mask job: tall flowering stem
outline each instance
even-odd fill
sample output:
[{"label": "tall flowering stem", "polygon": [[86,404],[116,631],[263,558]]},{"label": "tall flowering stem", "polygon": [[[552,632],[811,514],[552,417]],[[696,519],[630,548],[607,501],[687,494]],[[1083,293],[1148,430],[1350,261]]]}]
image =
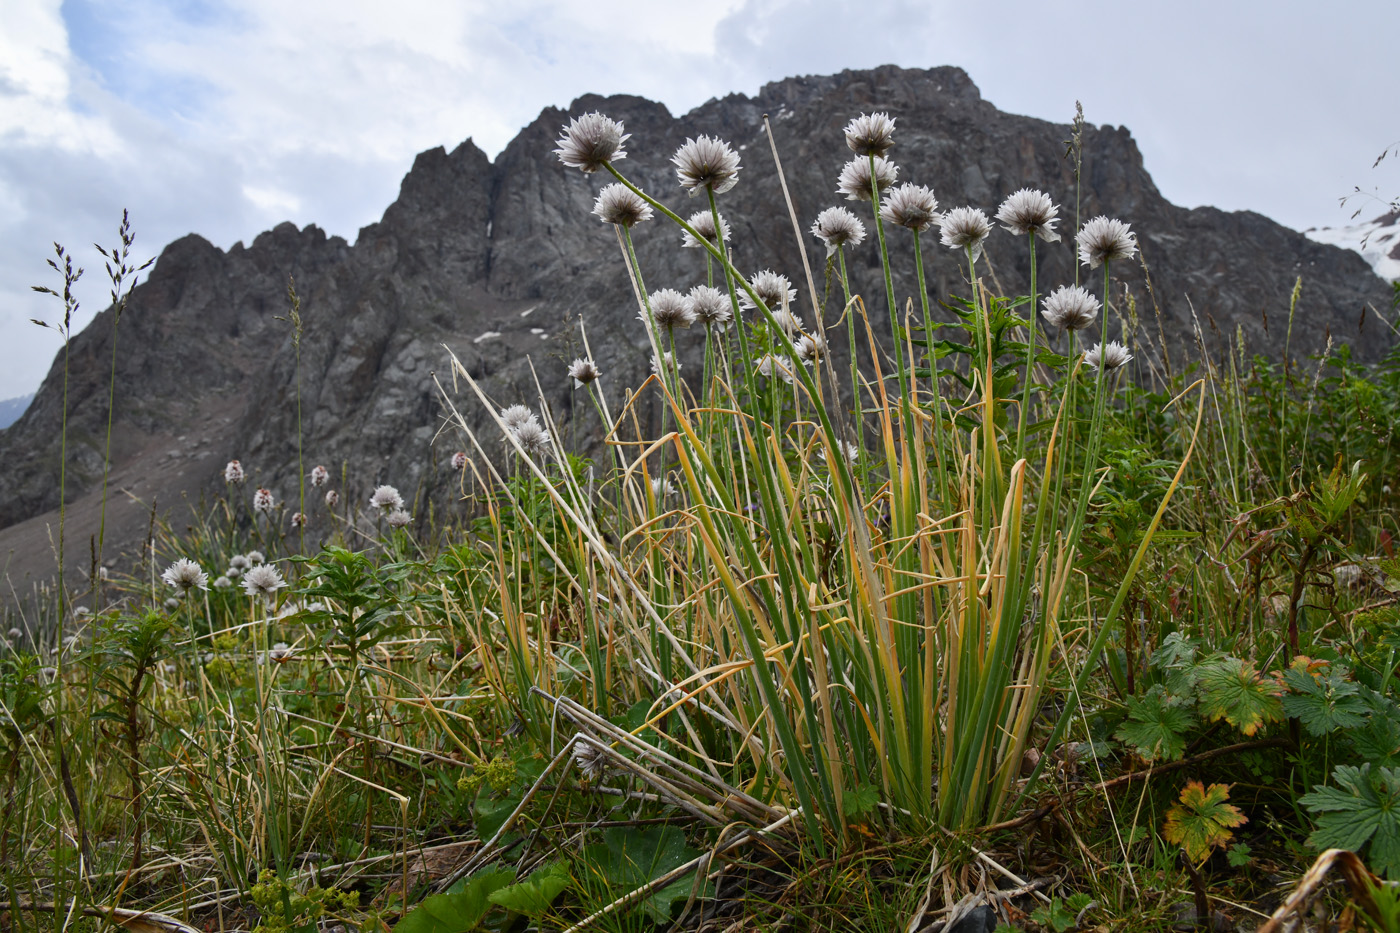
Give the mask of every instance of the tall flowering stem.
[{"label": "tall flowering stem", "polygon": [[1020,459],[1024,456],[1027,413],[1030,407],[1034,372],[1037,327],[1036,320],[1036,310],[1038,301],[1036,235],[1032,230],[1028,235],[1030,260],[1030,311],[1027,322],[1027,349],[1023,393],[1020,409],[1016,450],[1016,459]]},{"label": "tall flowering stem", "polygon": [[946,505],[948,501],[947,479],[943,461],[948,452],[943,432],[943,410],[940,391],[938,362],[927,292],[919,229],[912,229],[917,279],[925,332],[927,357],[930,369],[930,383],[932,395],[935,445],[935,455],[938,461],[936,481],[941,501]]},{"label": "tall flowering stem", "polygon": [[871,199],[879,246],[892,335],[895,345],[895,356],[898,379],[899,395],[904,416],[902,422],[907,433],[912,424],[912,417],[906,406],[909,395],[909,389],[901,340],[900,342],[896,302],[880,204],[879,178],[876,168],[876,156],[873,152],[867,155],[870,171]]}]

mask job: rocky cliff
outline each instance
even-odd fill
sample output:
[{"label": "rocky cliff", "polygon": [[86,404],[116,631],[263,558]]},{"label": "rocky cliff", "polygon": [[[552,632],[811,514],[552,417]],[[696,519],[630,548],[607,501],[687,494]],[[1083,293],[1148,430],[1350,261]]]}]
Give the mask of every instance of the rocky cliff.
[{"label": "rocky cliff", "polygon": [[[596,191],[609,179],[564,169],[552,153],[559,128],[570,116],[597,109],[626,123],[628,157],[618,168],[683,215],[699,207],[676,185],[669,157],[685,137],[707,132],[730,140],[744,158],[739,185],[721,198],[740,268],[784,271],[805,293],[800,260],[761,120],[769,114],[804,232],[820,209],[840,202],[835,181],[848,156],[840,129],[861,111],[886,110],[898,119],[894,158],[904,179],[933,186],[944,208],[972,203],[992,213],[1002,198],[1023,185],[1043,188],[1062,205],[1063,232],[1074,229],[1075,179],[1064,149],[1071,127],[1000,112],[960,69],[884,68],[771,83],[753,98],[734,94],[676,118],[663,106],[637,97],[581,97],[566,111],[547,109],[492,162],[472,143],[420,153],[383,220],[361,230],[355,244],[286,223],[224,253],[194,234],[169,245],[133,298],[120,327],[113,487],[133,502],[179,501],[219,487],[222,463],[236,456],[282,499],[296,494],[298,394],[306,460],[350,475],[352,496],[382,481],[446,502],[447,457],[464,443],[455,436],[433,442],[444,420],[433,372],[446,378],[446,343],[500,402],[536,401],[535,372],[559,423],[570,431],[573,397],[563,369],[578,351],[581,318],[611,398],[644,379],[649,357],[613,232],[590,214]],[[1199,354],[1192,309],[1212,354],[1241,333],[1250,351],[1268,351],[1281,345],[1290,292],[1299,274],[1305,281],[1292,338],[1296,352],[1320,350],[1328,338],[1352,343],[1358,356],[1376,358],[1390,342],[1365,307],[1386,308],[1389,290],[1356,253],[1317,243],[1253,213],[1175,207],[1157,191],[1127,128],[1085,127],[1080,216],[1109,213],[1133,224],[1151,280],[1150,291],[1141,265],[1115,269],[1116,287],[1134,295],[1144,350],[1180,363]],[[62,370],[57,362],[25,416],[0,435],[0,526],[31,527],[56,505]],[[112,330],[108,311],[74,339],[70,382],[70,500],[90,499],[100,472]],[[647,286],[687,288],[705,278],[703,255],[679,248],[680,234],[662,220],[638,226],[635,236]],[[987,245],[993,269],[1006,292],[1025,290],[1029,274],[1023,244],[998,229]],[[936,299],[963,290],[959,257],[928,239],[928,289]],[[851,255],[854,284],[883,308],[877,252],[870,240]],[[1073,252],[1069,238],[1042,251],[1042,286],[1073,278]],[[288,277],[295,279],[305,329],[298,349],[286,322]],[[897,258],[912,247],[898,229],[890,242]],[[912,274],[895,279],[901,299],[912,294]],[[87,533],[75,517],[74,535],[87,554]],[[822,251],[809,242],[820,288]],[[691,359],[702,341],[694,336],[680,350]]]}]

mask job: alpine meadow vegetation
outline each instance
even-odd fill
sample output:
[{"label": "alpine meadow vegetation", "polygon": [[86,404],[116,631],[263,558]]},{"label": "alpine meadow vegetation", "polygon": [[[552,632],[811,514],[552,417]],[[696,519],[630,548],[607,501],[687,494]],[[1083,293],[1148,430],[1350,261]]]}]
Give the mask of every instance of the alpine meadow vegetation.
[{"label": "alpine meadow vegetation", "polygon": [[[108,574],[99,542],[90,574],[64,573],[4,607],[0,681],[0,915],[8,928],[214,930],[893,930],[1285,929],[1306,915],[1342,929],[1400,930],[1400,562],[1393,477],[1400,452],[1400,348],[1365,366],[1340,345],[1310,359],[1251,357],[1241,343],[1166,365],[1138,340],[1138,300],[1112,276],[1141,257],[1131,226],[1021,187],[999,205],[941,205],[932,186],[900,170],[897,121],[885,113],[856,114],[843,131],[849,158],[820,211],[786,218],[802,246],[802,269],[738,269],[729,248],[738,212],[722,210],[749,157],[713,135],[689,137],[669,159],[695,210],[685,218],[629,178],[627,164],[666,159],[605,114],[584,113],[560,129],[559,162],[600,180],[593,212],[632,291],[653,367],[640,386],[623,385],[590,350],[538,378],[574,392],[573,423],[561,425],[546,398],[494,398],[454,356],[441,389],[451,493],[370,482],[298,445],[298,488],[282,496],[255,462],[229,461],[183,531],[153,515],[149,540]],[[690,281],[651,283],[634,241],[659,237],[694,259]],[[117,249],[103,250],[119,311],[139,273],[125,216]],[[1001,295],[987,257],[1018,250],[1029,259],[1029,293]],[[958,294],[929,294],[924,251],[948,249],[963,266]],[[66,353],[78,270],[60,246],[54,266]],[[1037,280],[1045,250],[1074,252],[1075,282]],[[912,268],[916,294],[898,294],[892,268]],[[847,266],[851,250],[878,250],[879,265]],[[287,292],[300,365],[300,299]],[[1307,313],[1300,278],[1287,314]],[[577,435],[602,438],[591,460]]]}]

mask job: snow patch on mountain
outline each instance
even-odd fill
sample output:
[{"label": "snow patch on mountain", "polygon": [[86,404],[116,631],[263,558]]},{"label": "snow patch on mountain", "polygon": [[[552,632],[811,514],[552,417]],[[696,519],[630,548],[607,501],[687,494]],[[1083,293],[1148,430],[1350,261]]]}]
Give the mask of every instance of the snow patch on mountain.
[{"label": "snow patch on mountain", "polygon": [[1315,228],[1304,231],[1305,235],[1318,242],[1351,249],[1359,253],[1381,277],[1389,281],[1400,281],[1400,212],[1391,212],[1368,222],[1340,227]]}]

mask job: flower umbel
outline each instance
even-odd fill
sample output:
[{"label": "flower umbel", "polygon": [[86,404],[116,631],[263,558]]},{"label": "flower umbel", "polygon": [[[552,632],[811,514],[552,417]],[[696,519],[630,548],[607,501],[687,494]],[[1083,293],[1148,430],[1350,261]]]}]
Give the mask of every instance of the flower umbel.
[{"label": "flower umbel", "polygon": [[968,207],[961,207],[945,213],[939,222],[941,230],[941,244],[956,249],[970,249],[973,263],[980,257],[983,243],[990,232],[990,223],[984,212],[979,209]]},{"label": "flower umbel", "polygon": [[[848,162],[842,171],[838,181],[838,193],[845,195],[848,200],[871,201],[874,195],[869,157],[859,157]],[[880,155],[874,158],[874,180],[880,191],[885,191],[894,185],[898,177],[898,167]]]},{"label": "flower umbel", "polygon": [[755,367],[758,374],[765,378],[780,378],[791,385],[794,378],[794,364],[787,356],[779,354],[765,354],[758,362]]},{"label": "flower umbel", "polygon": [[193,589],[208,590],[207,574],[203,572],[198,563],[188,558],[181,558],[169,566],[162,574],[162,580],[168,585],[185,594]]},{"label": "flower umbel", "polygon": [[[796,300],[797,291],[786,277],[771,270],[765,270],[755,274],[750,280],[750,286],[755,294],[771,312],[786,308]],[[756,307],[747,292],[741,291],[739,295],[740,307],[750,309]]]},{"label": "flower umbel", "polygon": [[819,214],[811,229],[812,233],[826,244],[828,257],[834,254],[836,250],[845,245],[858,246],[865,238],[865,229],[862,223],[849,209],[842,207],[832,207],[824,210]]},{"label": "flower umbel", "polygon": [[697,321],[707,327],[725,328],[732,318],[732,307],[729,297],[718,289],[710,286],[700,285],[692,288],[686,298]]},{"label": "flower umbel", "polygon": [[887,113],[880,112],[867,115],[863,113],[849,122],[843,130],[848,147],[859,156],[884,156],[893,145],[892,135],[894,130],[895,119],[890,117]]},{"label": "flower umbel", "polygon": [[452,455],[451,462],[452,469],[455,471],[461,471],[466,468],[468,460],[467,455],[465,451],[457,451]]},{"label": "flower umbel", "polygon": [[412,522],[412,516],[402,509],[390,512],[386,517],[387,524],[392,528],[404,528]]},{"label": "flower umbel", "polygon": [[259,488],[255,493],[253,499],[253,509],[260,513],[266,514],[271,512],[274,508],[275,502],[272,492],[266,488]]},{"label": "flower umbel", "polygon": [[249,570],[243,577],[242,584],[246,594],[251,597],[261,597],[265,600],[269,600],[274,597],[277,591],[286,586],[285,582],[280,573],[276,568],[268,564],[261,564]]},{"label": "flower umbel", "polygon": [[663,375],[665,371],[672,371],[679,372],[681,365],[675,358],[671,351],[663,351],[660,358],[653,356],[651,367],[652,372],[658,375]]},{"label": "flower umbel", "polygon": [[644,200],[623,184],[615,183],[603,188],[598,195],[592,212],[605,223],[621,225],[629,228],[638,223],[650,220],[653,215],[653,209]]},{"label": "flower umbel", "polygon": [[[703,239],[713,245],[718,246],[719,242],[715,234],[714,215],[708,211],[697,211],[688,218],[687,222]],[[703,243],[688,231],[682,231],[682,246],[688,248],[703,248]],[[727,244],[731,242],[731,226],[721,213],[719,217],[720,230],[723,240]]]},{"label": "flower umbel", "polygon": [[388,485],[379,485],[371,496],[370,505],[385,512],[389,512],[403,508],[404,502],[401,496],[395,487]]},{"label": "flower umbel", "polygon": [[1093,269],[1106,262],[1132,258],[1137,252],[1136,239],[1129,226],[1121,221],[1100,215],[1085,223],[1077,238],[1079,260]]},{"label": "flower umbel", "polygon": [[1110,341],[1106,344],[1097,345],[1085,353],[1085,363],[1096,371],[1102,366],[1105,372],[1111,372],[1123,366],[1134,358],[1124,345],[1116,341]]},{"label": "flower umbel", "polygon": [[557,142],[560,148],[553,150],[564,165],[577,168],[586,173],[596,172],[609,162],[625,158],[627,153],[620,147],[631,135],[623,133],[623,124],[594,111],[575,118],[566,126],[561,128],[563,135]]},{"label": "flower umbel", "polygon": [[501,419],[506,429],[513,432],[525,423],[537,422],[537,416],[527,407],[523,405],[513,405],[501,410]]},{"label": "flower umbel", "polygon": [[317,465],[311,472],[310,477],[312,485],[317,488],[325,486],[328,482],[329,478],[329,472],[325,466],[321,465]]},{"label": "flower umbel", "polygon": [[571,363],[568,370],[568,375],[573,379],[575,388],[581,388],[595,381],[599,377],[599,372],[595,364],[590,360],[578,358]]},{"label": "flower umbel", "polygon": [[688,328],[695,319],[695,315],[686,297],[674,289],[665,288],[653,293],[649,298],[649,302],[654,320],[658,326],[670,331],[679,328]]},{"label": "flower umbel", "polygon": [[1053,227],[1058,221],[1058,210],[1047,194],[1038,190],[1023,188],[1010,195],[1001,205],[995,217],[1006,230],[1018,236],[1033,234],[1048,242],[1058,242],[1060,237]]},{"label": "flower umbel", "polygon": [[228,462],[225,468],[224,475],[224,479],[227,484],[242,484],[245,480],[245,473],[240,461],[235,459]]},{"label": "flower umbel", "polygon": [[514,431],[513,435],[525,455],[537,459],[542,459],[550,454],[550,436],[547,430],[536,421],[530,421],[520,426]]},{"label": "flower umbel", "polygon": [[1081,286],[1060,286],[1042,301],[1042,314],[1048,325],[1069,331],[1077,331],[1086,328],[1096,320],[1101,306],[1099,301]]},{"label": "flower umbel", "polygon": [[890,191],[887,197],[881,205],[881,215],[893,224],[918,232],[922,231],[937,222],[938,218],[937,210],[938,202],[932,190],[926,186],[918,186],[911,183],[905,183]]},{"label": "flower umbel", "polygon": [[688,140],[677,151],[671,160],[676,166],[679,183],[693,195],[707,189],[717,194],[730,190],[737,182],[737,173],[740,167],[740,158],[727,142],[714,137],[703,135]]}]

